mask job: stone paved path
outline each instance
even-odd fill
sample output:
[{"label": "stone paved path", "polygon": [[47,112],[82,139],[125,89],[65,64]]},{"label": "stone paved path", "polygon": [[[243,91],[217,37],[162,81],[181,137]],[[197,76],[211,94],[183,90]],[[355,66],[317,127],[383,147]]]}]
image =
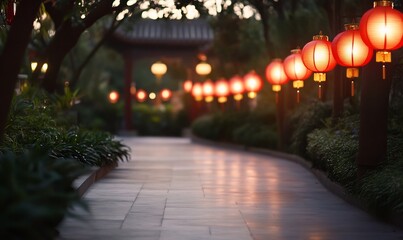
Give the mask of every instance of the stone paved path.
[{"label": "stone paved path", "polygon": [[203,240],[207,239],[228,240],[245,240],[256,239],[268,240],[295,239],[318,240],[338,239],[345,240],[376,240],[403,239],[403,232],[392,226],[379,222],[370,216],[343,201],[326,190],[311,173],[299,165],[291,162],[262,155],[209,147],[190,143],[188,139],[162,138],[126,138],[124,142],[132,147],[132,160],[121,165],[91,187],[84,197],[91,207],[91,213],[76,210],[83,220],[68,219],[61,225],[61,239],[130,240],[142,239],[147,240]]}]

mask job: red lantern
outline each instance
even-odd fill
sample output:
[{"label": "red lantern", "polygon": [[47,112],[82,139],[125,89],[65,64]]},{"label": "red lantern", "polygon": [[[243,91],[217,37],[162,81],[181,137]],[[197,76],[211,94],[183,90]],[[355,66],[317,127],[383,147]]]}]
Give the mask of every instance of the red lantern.
[{"label": "red lantern", "polygon": [[203,83],[203,95],[205,99],[206,102],[212,102],[214,99],[214,85],[212,81],[210,80],[208,80]]},{"label": "red lantern", "polygon": [[118,92],[114,90],[115,91],[111,91],[108,96],[110,102],[113,104],[117,103],[119,99],[119,94]]},{"label": "red lantern", "polygon": [[191,80],[188,80],[184,81],[183,86],[183,90],[184,88],[185,92],[191,92],[193,83],[192,82]]},{"label": "red lantern", "polygon": [[217,80],[215,83],[215,87],[214,91],[216,96],[218,97],[218,101],[219,103],[223,103],[227,101],[227,96],[228,96],[230,92],[229,91],[229,86],[228,81],[222,78],[222,79]]},{"label": "red lantern", "polygon": [[361,37],[359,29],[357,24],[345,24],[346,31],[338,34],[334,39],[332,43],[332,50],[337,63],[343,66],[347,67],[346,74],[347,78],[351,79],[351,96],[354,96],[354,78],[359,77],[359,71],[358,67],[368,64],[371,59],[373,54],[373,50],[365,44]]},{"label": "red lantern", "polygon": [[199,82],[195,82],[197,83],[194,83],[192,88],[192,92],[191,92],[193,97],[194,97],[196,101],[201,101],[203,98],[203,88],[201,83]]},{"label": "red lantern", "polygon": [[336,65],[336,61],[333,56],[331,47],[331,43],[328,40],[328,36],[324,35],[320,31],[319,35],[314,35],[313,40],[305,45],[301,52],[303,61],[305,66],[310,70],[314,72],[314,81],[319,82],[319,98],[323,97],[322,96],[321,87],[320,83],[326,81],[326,73],[334,69]]},{"label": "red lantern", "polygon": [[383,62],[383,79],[387,78],[386,77],[385,63],[391,62],[391,51],[402,47],[403,43],[403,13],[393,9],[393,5],[392,1],[374,1],[374,7],[363,15],[360,22],[360,31],[363,41],[370,47],[378,51],[376,53],[376,62]]},{"label": "red lantern", "polygon": [[138,102],[143,102],[145,101],[147,97],[147,93],[143,90],[141,90],[141,89],[136,92],[136,97]]},{"label": "red lantern", "polygon": [[165,101],[169,100],[172,96],[172,91],[168,89],[163,89],[160,94],[161,97],[163,101]]},{"label": "red lantern", "polygon": [[302,88],[304,85],[304,80],[305,80],[310,77],[312,73],[304,64],[302,60],[301,50],[299,49],[295,49],[291,51],[291,55],[290,55],[284,60],[283,65],[285,73],[289,79],[293,81],[293,87],[297,89],[297,101],[299,104],[300,98],[300,94],[299,88]]},{"label": "red lantern", "polygon": [[242,100],[244,91],[245,91],[244,83],[241,77],[237,75],[231,78],[229,83],[230,89],[231,94],[233,94],[236,101],[238,101]]},{"label": "red lantern", "polygon": [[266,78],[271,85],[272,83],[272,89],[276,94],[276,104],[278,101],[278,92],[281,91],[281,85],[286,83],[288,82],[288,78],[284,71],[284,69],[283,64],[281,59],[273,59],[270,64],[266,67]]},{"label": "red lantern", "polygon": [[251,98],[255,98],[257,94],[256,93],[262,89],[263,83],[261,77],[254,72],[256,71],[252,71],[250,72],[244,76],[244,83],[245,89],[248,93],[248,97]]}]

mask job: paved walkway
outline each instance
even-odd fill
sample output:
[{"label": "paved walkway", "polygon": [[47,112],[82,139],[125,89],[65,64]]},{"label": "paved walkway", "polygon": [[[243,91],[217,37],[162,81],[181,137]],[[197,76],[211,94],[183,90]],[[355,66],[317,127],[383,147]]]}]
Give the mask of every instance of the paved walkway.
[{"label": "paved walkway", "polygon": [[61,239],[130,240],[140,239],[149,240],[203,240],[207,239],[228,240],[244,240],[255,239],[270,240],[293,239],[320,240],[339,239],[346,240],[371,239],[376,240],[403,239],[403,232],[391,226],[379,222],[360,210],[356,209],[326,190],[311,173],[299,165],[292,162],[257,154],[214,148],[190,143],[188,139],[162,138],[127,138],[124,142],[132,147],[132,160],[119,166],[106,177],[93,185],[84,198],[90,205],[91,213],[77,211],[83,220],[67,219],[61,227]]}]

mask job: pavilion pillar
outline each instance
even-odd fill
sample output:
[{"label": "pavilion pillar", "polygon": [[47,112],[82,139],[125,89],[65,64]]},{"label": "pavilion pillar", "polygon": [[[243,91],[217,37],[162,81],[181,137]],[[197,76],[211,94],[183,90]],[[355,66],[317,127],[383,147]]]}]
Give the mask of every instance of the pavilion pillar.
[{"label": "pavilion pillar", "polygon": [[124,56],[124,130],[131,130],[133,129],[132,124],[132,99],[130,91],[131,84],[132,80],[132,76],[133,62],[131,57],[129,56]]}]

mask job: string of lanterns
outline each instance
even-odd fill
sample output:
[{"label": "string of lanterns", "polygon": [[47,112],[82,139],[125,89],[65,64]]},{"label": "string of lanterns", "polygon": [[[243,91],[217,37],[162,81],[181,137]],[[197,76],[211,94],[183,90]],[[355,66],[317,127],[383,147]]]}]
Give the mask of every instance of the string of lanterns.
[{"label": "string of lanterns", "polygon": [[[322,92],[321,83],[326,81],[326,73],[333,70],[337,64],[346,67],[346,77],[351,80],[351,96],[354,96],[354,79],[358,77],[359,73],[359,68],[369,63],[373,55],[373,50],[376,50],[376,62],[382,63],[382,73],[383,79],[386,79],[386,64],[391,62],[391,51],[403,47],[403,14],[393,8],[393,1],[374,1],[374,7],[366,12],[361,19],[360,24],[346,24],[344,32],[339,33],[331,43],[328,37],[321,32],[313,37],[313,40],[307,43],[302,49],[294,49],[283,61],[280,59],[274,59],[266,68],[266,78],[272,86],[272,90],[277,94],[281,89],[281,85],[286,84],[290,79],[297,90],[297,102],[300,102],[300,90],[304,85],[304,81],[313,74],[313,80],[318,82],[318,97],[322,99]],[[244,93],[247,93],[250,98],[256,97],[256,93],[261,90],[263,84],[259,75],[252,71],[244,76],[243,79],[239,76],[232,77],[228,83],[226,80],[221,79],[214,84],[210,79],[202,83],[194,83],[192,88],[187,82],[187,88],[183,88],[192,94],[196,101],[200,101],[204,99],[208,102],[212,101],[214,95],[220,99],[219,102],[223,102],[229,94],[233,94],[235,100],[238,101],[242,99]]]},{"label": "string of lanterns", "polygon": [[[157,93],[152,92],[148,93],[144,90],[142,89],[134,90],[133,91],[131,87],[131,94],[137,101],[141,103],[146,101],[148,99],[152,100],[156,99],[157,95]],[[172,91],[169,89],[163,89],[158,93],[162,100],[164,101],[168,101],[171,99],[172,95]],[[114,104],[118,102],[120,97],[119,93],[115,89],[108,94],[108,99],[110,103]]]}]

